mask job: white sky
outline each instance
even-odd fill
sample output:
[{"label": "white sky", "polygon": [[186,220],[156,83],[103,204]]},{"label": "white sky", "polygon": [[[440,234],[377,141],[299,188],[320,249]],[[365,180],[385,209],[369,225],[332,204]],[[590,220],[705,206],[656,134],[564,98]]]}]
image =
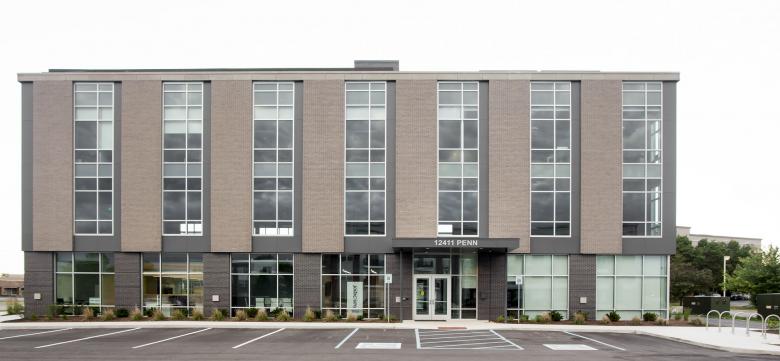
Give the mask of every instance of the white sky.
[{"label": "white sky", "polygon": [[780,246],[780,190],[778,176],[780,165],[774,155],[780,131],[777,88],[780,83],[780,1],[472,1],[250,1],[50,1],[0,1],[0,120],[0,153],[7,172],[0,179],[0,228],[6,231],[0,239],[0,272],[22,272],[20,201],[21,173],[20,86],[15,79],[18,72],[40,72],[52,68],[305,67],[351,67],[353,59],[399,59],[403,70],[486,70],[490,69],[644,71],[679,71],[682,77],[678,87],[678,224],[692,226],[693,232],[758,237]]}]

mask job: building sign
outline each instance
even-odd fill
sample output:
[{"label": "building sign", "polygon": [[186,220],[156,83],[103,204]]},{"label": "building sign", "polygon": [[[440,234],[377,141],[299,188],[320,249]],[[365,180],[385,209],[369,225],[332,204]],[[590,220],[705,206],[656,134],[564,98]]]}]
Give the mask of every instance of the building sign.
[{"label": "building sign", "polygon": [[460,247],[479,247],[479,239],[433,239],[434,246]]},{"label": "building sign", "polygon": [[363,312],[363,282],[347,282],[347,311],[360,316]]},{"label": "building sign", "polygon": [[392,240],[393,247],[400,248],[473,248],[490,248],[511,250],[519,247],[519,239],[501,238],[398,238]]}]

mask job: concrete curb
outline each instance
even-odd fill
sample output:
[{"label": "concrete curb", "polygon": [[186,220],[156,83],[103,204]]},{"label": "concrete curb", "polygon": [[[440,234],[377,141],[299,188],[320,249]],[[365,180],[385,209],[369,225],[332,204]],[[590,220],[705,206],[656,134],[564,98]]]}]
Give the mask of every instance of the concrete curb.
[{"label": "concrete curb", "polygon": [[651,336],[672,341],[674,341],[691,345],[735,353],[765,355],[776,355],[780,356],[780,351],[762,350],[758,350],[752,349],[731,347],[709,344],[677,337],[654,333],[638,330],[634,333],[641,335]]}]

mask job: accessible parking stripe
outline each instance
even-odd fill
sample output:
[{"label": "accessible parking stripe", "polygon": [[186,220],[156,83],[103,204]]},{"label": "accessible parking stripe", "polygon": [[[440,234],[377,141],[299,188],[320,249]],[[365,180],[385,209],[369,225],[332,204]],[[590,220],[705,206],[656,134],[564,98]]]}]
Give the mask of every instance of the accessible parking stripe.
[{"label": "accessible parking stripe", "polygon": [[101,337],[113,335],[133,331],[141,329],[139,328],[134,328],[132,329],[128,329],[109,333],[86,337],[73,340],[66,341],[45,345],[34,347],[37,349],[50,347],[65,344],[82,341]]},{"label": "accessible parking stripe", "polygon": [[587,337],[570,332],[566,331],[561,331],[567,334],[585,339],[596,343],[616,349],[622,351],[626,351],[626,349],[616,346],[597,340]]},{"label": "accessible parking stripe", "polygon": [[66,328],[62,329],[59,329],[33,333],[17,335],[12,336],[8,336],[0,338],[0,340],[10,339],[22,337],[31,336],[50,333],[63,331],[70,330],[72,329],[70,328]]},{"label": "accessible parking stripe", "polygon": [[338,349],[350,338],[360,329],[358,328],[356,328],[339,343],[339,344],[334,347],[336,349]]},{"label": "accessible parking stripe", "polygon": [[240,344],[233,347],[231,348],[236,349],[237,349],[251,343],[266,337],[282,331],[286,328],[282,328],[275,331],[268,333]]},{"label": "accessible parking stripe", "polygon": [[134,349],[142,348],[148,346],[168,341],[195,334],[206,331],[210,330],[212,328],[206,328],[200,330],[180,335],[161,340],[152,342],[145,344],[132,347]]}]

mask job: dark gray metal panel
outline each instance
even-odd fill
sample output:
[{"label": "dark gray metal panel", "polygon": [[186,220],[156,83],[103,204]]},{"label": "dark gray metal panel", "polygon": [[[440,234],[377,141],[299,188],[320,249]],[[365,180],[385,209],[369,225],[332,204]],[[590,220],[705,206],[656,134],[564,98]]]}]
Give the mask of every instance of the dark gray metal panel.
[{"label": "dark gray metal panel", "polygon": [[505,315],[506,311],[506,253],[502,252],[480,252],[478,255],[478,290],[477,317],[481,320],[491,320],[500,315]]},{"label": "dark gray metal panel", "polygon": [[114,164],[113,187],[113,214],[114,234],[111,236],[73,236],[73,251],[80,252],[117,252],[121,251],[121,187],[122,183],[121,178],[121,138],[121,130],[122,98],[121,93],[122,89],[121,82],[114,82],[114,147],[112,160]]},{"label": "dark gray metal panel", "polygon": [[393,249],[393,238],[395,238],[395,183],[395,135],[396,123],[395,98],[396,92],[395,82],[387,82],[387,95],[386,134],[386,164],[385,181],[386,193],[385,198],[386,206],[385,215],[386,219],[385,230],[385,236],[375,237],[344,237],[344,253],[391,253]]},{"label": "dark gray metal panel", "polygon": [[554,254],[567,254],[580,253],[581,219],[581,130],[581,118],[580,114],[581,106],[581,97],[580,99],[581,86],[580,82],[572,82],[571,85],[571,156],[571,225],[569,237],[531,237],[531,253]]},{"label": "dark gray metal panel", "polygon": [[21,161],[22,170],[21,179],[21,194],[22,202],[21,213],[22,229],[21,246],[23,251],[33,251],[32,203],[32,186],[33,174],[32,170],[33,148],[33,84],[30,82],[21,83],[21,98],[22,104],[21,118],[22,138]]},{"label": "dark gray metal panel", "polygon": [[302,252],[302,212],[303,160],[303,81],[296,81],[294,84],[294,152],[294,180],[294,203],[293,236],[289,237],[281,236],[267,236],[262,237],[252,236],[252,252],[271,252],[275,253],[296,252]]},{"label": "dark gray metal panel", "polygon": [[[214,309],[220,309],[228,311],[231,305],[231,296],[230,253],[204,253],[203,257],[204,266],[203,285],[204,309],[204,315],[211,315]],[[214,294],[219,297],[218,301],[213,301]]]},{"label": "dark gray metal panel", "polygon": [[[47,314],[49,305],[54,304],[54,264],[52,252],[25,252],[24,296],[25,308],[25,314],[28,318],[33,315],[41,316]],[[41,296],[38,301],[33,298],[37,292]]]},{"label": "dark gray metal panel", "polygon": [[208,252],[211,250],[210,229],[210,224],[211,220],[210,213],[210,191],[211,139],[211,82],[203,82],[203,127],[202,150],[203,163],[202,168],[202,201],[203,207],[201,211],[203,220],[202,231],[203,236],[162,236],[162,252]]},{"label": "dark gray metal panel", "polygon": [[[569,260],[569,318],[573,319],[575,312],[580,311],[587,312],[589,319],[596,319],[595,309],[596,299],[596,255],[570,255]],[[585,303],[580,303],[581,297],[585,297]]]},{"label": "dark gray metal panel", "polygon": [[393,281],[389,287],[389,300],[390,314],[399,320],[408,320],[412,319],[413,315],[412,294],[413,282],[412,252],[406,251],[402,251],[386,255],[386,271],[392,275]]},{"label": "dark gray metal panel", "polygon": [[481,81],[479,84],[479,182],[479,196],[479,213],[479,229],[478,234],[485,238],[489,237],[489,166],[489,103],[489,85],[487,81]]},{"label": "dark gray metal panel", "polygon": [[317,253],[296,253],[294,256],[294,288],[293,292],[294,298],[294,316],[301,317],[308,306],[314,310],[319,310],[321,306],[321,255]]},{"label": "dark gray metal panel", "polygon": [[142,304],[141,277],[141,255],[138,253],[114,253],[115,271],[115,298],[116,307],[131,310],[137,307],[141,308]]},{"label": "dark gray metal panel", "polygon": [[663,167],[662,230],[662,238],[641,237],[633,238],[623,238],[623,254],[630,255],[665,255],[674,254],[676,250],[676,131],[676,82],[663,82],[663,122],[662,127]]}]

